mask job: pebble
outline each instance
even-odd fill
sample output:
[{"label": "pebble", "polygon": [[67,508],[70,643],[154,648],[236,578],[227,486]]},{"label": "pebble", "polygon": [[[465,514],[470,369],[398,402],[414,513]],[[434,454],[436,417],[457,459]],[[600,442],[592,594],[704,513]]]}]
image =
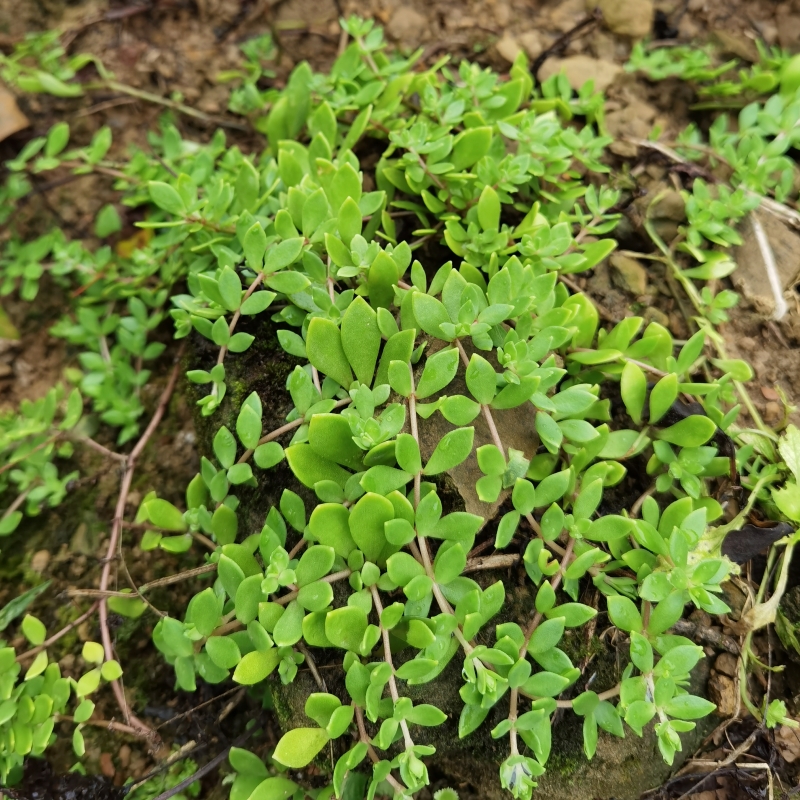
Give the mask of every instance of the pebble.
[{"label": "pebble", "polygon": [[509,63],[513,63],[521,49],[520,45],[512,35],[506,32],[500,40],[496,43],[496,48],[500,56]]},{"label": "pebble", "polygon": [[419,41],[422,33],[429,27],[427,19],[421,14],[412,8],[405,6],[401,6],[393,14],[387,26],[387,33],[394,39],[402,42],[411,41]]},{"label": "pebble", "polygon": [[121,767],[127,769],[130,764],[131,760],[131,754],[132,752],[130,746],[124,743],[119,749],[117,756]]},{"label": "pebble", "polygon": [[622,67],[614,63],[593,58],[583,55],[577,55],[562,59],[552,58],[547,60],[540,70],[540,77],[542,81],[563,71],[566,75],[571,87],[576,90],[580,89],[588,80],[593,79],[595,91],[605,91],[614,80],[622,71]]},{"label": "pebble", "polygon": [[504,2],[499,2],[495,7],[493,13],[494,22],[499,28],[504,28],[509,24],[511,16],[511,10],[508,4]]},{"label": "pebble", "polygon": [[617,287],[637,296],[645,294],[647,286],[647,273],[638,261],[632,258],[617,253],[611,255],[610,260],[612,281]]},{"label": "pebble", "polygon": [[654,306],[649,306],[644,310],[643,317],[648,322],[654,322],[668,329],[670,324],[669,316],[658,308]]},{"label": "pebble", "polygon": [[51,555],[49,551],[45,550],[39,550],[32,556],[30,568],[34,572],[38,574],[42,574],[48,566]]},{"label": "pebble", "polygon": [[715,702],[717,706],[716,713],[721,716],[726,717],[732,716],[736,710],[736,686],[734,680],[726,675],[714,671],[711,675],[708,686],[710,698]]},{"label": "pebble", "polygon": [[685,202],[682,196],[678,191],[672,190],[667,190],[658,202],[653,208],[652,216],[672,220],[676,222],[682,222],[685,218]]},{"label": "pebble", "polygon": [[779,400],[779,396],[776,390],[772,387],[762,386],[760,389],[762,394],[764,398],[771,401],[775,401]]},{"label": "pebble", "polygon": [[644,38],[651,33],[654,15],[654,5],[652,0],[589,0],[587,4],[593,10],[595,6],[599,7],[602,13],[605,26],[616,34],[637,39]]},{"label": "pebble", "polygon": [[115,776],[116,772],[112,759],[111,754],[107,752],[100,753],[99,763],[101,772],[105,777],[112,778]]},{"label": "pebble", "polygon": [[70,549],[75,553],[80,553],[86,555],[91,554],[92,547],[89,541],[89,536],[88,527],[85,523],[81,523],[76,530],[70,541]]},{"label": "pebble", "polygon": [[719,655],[716,660],[714,666],[717,671],[730,677],[735,677],[737,673],[737,658],[730,653],[724,652]]},{"label": "pebble", "polygon": [[519,42],[531,59],[534,59],[540,55],[544,48],[540,34],[536,31],[529,31],[522,34],[519,38]]},{"label": "pebble", "polygon": [[765,421],[769,423],[774,423],[780,420],[781,416],[781,408],[779,403],[774,401],[770,401],[766,403],[765,412]]}]

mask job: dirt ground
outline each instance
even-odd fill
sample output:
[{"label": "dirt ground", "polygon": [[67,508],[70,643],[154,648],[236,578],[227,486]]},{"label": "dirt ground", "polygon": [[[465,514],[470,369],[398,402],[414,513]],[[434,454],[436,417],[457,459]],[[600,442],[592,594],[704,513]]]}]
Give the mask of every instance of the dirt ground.
[{"label": "dirt ground", "polygon": [[[230,122],[227,139],[250,151],[263,147],[263,140],[226,111],[229,88],[215,80],[218,74],[241,64],[240,44],[252,37],[270,31],[277,46],[275,86],[283,83],[294,65],[306,58],[315,69],[326,69],[336,57],[340,39],[337,17],[353,13],[378,19],[391,43],[405,49],[424,48],[422,62],[428,65],[446,53],[507,71],[520,47],[534,60],[587,15],[587,0],[423,0],[177,0],[127,1],[0,0],[0,48],[7,48],[28,32],[59,27],[72,53],[87,51],[99,56],[120,82],[184,102],[210,119],[174,116],[185,138],[207,139],[220,119]],[[656,0],[599,0],[606,17],[542,64],[541,79],[564,67],[577,85],[590,76],[607,92],[607,123],[611,135],[643,138],[658,124],[669,141],[690,121],[707,122],[690,109],[691,91],[671,81],[654,84],[620,70],[630,51],[632,37],[649,35],[658,40],[715,41],[724,52],[754,60],[756,40],[795,50],[800,48],[800,0]],[[215,699],[218,689],[189,694],[173,692],[171,671],[152,647],[149,628],[122,623],[115,633],[123,664],[128,655],[146,677],[128,685],[131,704],[150,721],[161,722],[165,744],[157,753],[100,729],[88,737],[87,767],[116,785],[148,773],[173,746],[199,741],[198,761],[207,760],[240,732],[247,715],[262,714],[259,701],[234,694],[239,709],[217,722],[230,697],[193,712],[195,706]],[[57,513],[26,525],[11,556],[0,566],[0,608],[19,584],[52,579],[56,597],[72,586],[95,587],[105,549],[118,478],[95,456],[81,462],[82,489],[91,493],[91,503],[73,498]],[[800,403],[800,316],[797,299],[782,322],[769,322],[756,288],[744,287],[742,304],[722,330],[731,355],[746,358],[756,370],[752,399],[768,423],[782,424],[781,391],[792,404]],[[58,119],[69,121],[75,141],[86,141],[102,124],[112,127],[117,154],[130,144],[147,145],[145,135],[165,109],[121,95],[97,93],[77,100],[26,96],[18,103],[31,125],[0,142],[0,162],[10,158],[32,137],[43,134]],[[57,318],[62,297],[46,290],[34,307],[4,298],[3,309],[20,333],[18,342],[0,338],[0,408],[43,394],[71,362],[71,350],[43,332]],[[618,319],[633,311],[667,325],[679,340],[688,334],[679,299],[666,275],[652,267],[632,277],[604,266],[578,281]],[[197,468],[191,403],[179,393],[143,462],[130,506],[156,483],[166,498],[177,501]],[[79,183],[40,192],[19,213],[14,223],[31,235],[58,223],[73,237],[87,237],[98,208],[116,197],[105,182],[88,176]],[[648,797],[702,800],[770,797],[762,772],[729,769],[706,781],[684,775]],[[760,735],[752,749],[753,761],[768,762],[785,788],[797,782],[787,764],[800,756],[800,740],[774,743]],[[141,553],[132,540],[128,549],[131,574],[138,584],[193,565]],[[677,184],[668,164],[655,153],[640,156],[634,174],[643,195]],[[705,758],[721,760],[754,729],[745,721],[716,734],[708,744]],[[793,665],[774,681],[790,702],[800,690],[800,677]],[[153,602],[166,610],[185,602],[184,589],[153,594]],[[202,798],[228,797],[214,772],[203,782]],[[784,230],[787,260],[800,263],[800,235]],[[149,388],[148,405],[154,405],[170,365],[169,350],[160,363],[161,379]],[[720,693],[728,690],[728,664],[714,666]],[[55,751],[54,770],[66,770],[72,763],[69,752]],[[124,224],[119,239],[130,237],[135,230],[119,204]],[[87,625],[77,630],[78,639],[94,638],[97,632]],[[633,228],[639,207],[634,203],[627,212]],[[612,149],[621,160],[630,156],[624,147]]]}]

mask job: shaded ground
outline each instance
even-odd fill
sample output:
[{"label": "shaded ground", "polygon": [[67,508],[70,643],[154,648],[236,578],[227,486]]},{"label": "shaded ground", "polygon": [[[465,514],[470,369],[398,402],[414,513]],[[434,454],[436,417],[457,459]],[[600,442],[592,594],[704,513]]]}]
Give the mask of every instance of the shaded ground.
[{"label": "shaded ground", "polygon": [[[307,58],[316,70],[330,66],[341,42],[336,18],[343,13],[374,17],[386,27],[387,39],[404,48],[424,47],[423,63],[430,64],[446,53],[475,59],[504,72],[521,47],[535,60],[587,14],[584,0],[553,2],[486,0],[458,3],[435,0],[285,0],[157,0],[139,5],[116,2],[65,3],[60,0],[0,1],[0,47],[7,47],[27,32],[56,27],[65,30],[71,53],[87,51],[99,56],[120,82],[186,103],[210,118],[174,117],[185,138],[208,138],[221,117],[235,122],[228,139],[251,151],[264,145],[259,135],[242,131],[226,109],[229,88],[215,80],[219,73],[241,65],[240,43],[270,30],[278,47],[275,83],[281,85],[295,63]],[[705,0],[658,2],[653,26],[647,1],[611,0],[602,4],[608,23],[594,25],[542,65],[541,78],[566,66],[577,85],[590,76],[607,85],[607,125],[614,136],[645,137],[656,124],[670,140],[690,121],[691,90],[670,81],[654,85],[619,70],[630,50],[630,34],[665,39],[717,41],[731,54],[755,59],[755,40],[795,49],[800,41],[800,2]],[[33,609],[49,623],[66,622],[89,602],[65,599],[67,587],[96,587],[118,487],[118,477],[99,456],[81,456],[82,481],[59,512],[26,523],[4,548],[5,561],[0,566],[0,607],[24,585],[51,578],[53,586]],[[780,390],[792,401],[800,400],[800,316],[795,305],[782,323],[768,322],[760,305],[745,298],[733,321],[722,329],[732,355],[748,359],[757,371],[752,399],[769,424],[781,423]],[[156,753],[101,729],[88,735],[88,769],[106,775],[116,786],[147,773],[173,744],[200,741],[199,762],[213,755],[240,732],[243,719],[258,712],[260,700],[233,695],[241,705],[220,724],[217,719],[231,698],[223,698],[160,729],[167,744]],[[43,332],[58,316],[63,298],[46,282],[35,306],[4,299],[3,306],[22,336],[17,344],[0,339],[0,407],[41,395],[71,362],[72,352]],[[0,161],[12,157],[30,137],[44,133],[58,119],[69,121],[75,141],[85,141],[105,123],[114,130],[114,155],[132,143],[147,147],[145,135],[165,109],[121,95],[97,94],[77,100],[25,96],[19,103],[32,125],[0,143]],[[122,663],[131,663],[130,703],[155,725],[213,699],[211,688],[192,695],[172,691],[172,671],[151,645],[152,617],[138,623],[122,622],[115,632]],[[578,281],[618,319],[634,311],[667,325],[678,339],[689,334],[680,304],[666,275],[651,266],[628,272],[604,265]],[[129,509],[156,484],[162,496],[177,502],[197,468],[192,401],[180,390],[140,465]],[[42,188],[21,210],[13,223],[32,235],[58,222],[72,238],[88,236],[98,207],[117,198],[102,179],[86,176],[77,184]],[[665,187],[679,188],[680,179],[660,155],[633,151],[621,144],[611,151],[633,163],[632,175],[643,198],[626,209],[625,245],[635,250],[645,201]],[[702,800],[767,796],[763,772],[726,769],[701,785],[685,775],[648,796]],[[125,550],[133,579],[139,584],[193,565],[186,560],[141,553],[131,532]],[[749,752],[772,767],[785,786],[796,782],[781,756],[800,755],[800,740],[772,743],[760,734]],[[750,735],[753,726],[745,720],[715,734],[704,759],[721,761]],[[793,701],[800,691],[798,669],[791,663],[785,674],[772,676],[773,695]],[[730,664],[717,656],[711,678],[720,701],[732,702]],[[185,605],[189,588],[154,591],[151,602],[165,610]],[[162,377],[147,388],[148,409],[152,409],[172,362],[169,351],[157,365]],[[88,623],[62,642],[64,653],[78,640],[98,637]],[[205,781],[202,797],[227,797],[214,774]],[[56,748],[52,757],[58,772],[72,765],[71,753]],[[778,642],[766,640],[756,646],[780,660]],[[136,230],[119,205],[125,226],[117,238],[126,239]],[[103,716],[115,715],[109,698],[97,710]],[[664,225],[679,222],[665,212]],[[72,666],[69,655],[61,663],[67,671]]]}]

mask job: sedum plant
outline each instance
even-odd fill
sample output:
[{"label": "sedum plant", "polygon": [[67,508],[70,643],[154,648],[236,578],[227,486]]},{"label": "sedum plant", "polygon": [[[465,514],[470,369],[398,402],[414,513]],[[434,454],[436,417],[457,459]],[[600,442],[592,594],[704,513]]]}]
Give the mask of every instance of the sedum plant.
[{"label": "sedum plant", "polygon": [[[128,207],[145,209],[142,245],[125,255],[67,240],[58,231],[28,243],[13,241],[2,256],[3,290],[34,298],[46,265],[54,283],[75,288],[76,304],[52,330],[79,349],[78,366],[66,375],[78,388],[8,421],[3,439],[17,504],[0,531],[9,534],[23,516],[61,499],[54,462],[85,405],[124,442],[136,436],[143,407],[138,394],[163,346],[153,335],[170,316],[176,339],[206,340],[215,356],[191,355],[187,379],[199,388],[198,412],[213,423],[210,446],[180,508],[151,491],[138,508],[142,549],[184,552],[199,538],[210,543],[214,583],[195,594],[185,611],[159,619],[152,636],[183,691],[228,680],[257,688],[291,683],[312,653],[341,665],[347,694],[312,693],[304,706],[311,725],[285,732],[267,764],[246,749],[231,750],[231,797],[270,800],[303,791],[287,774],[335,751],[331,784],[311,796],[411,797],[429,783],[426,763],[436,753],[425,730],[447,721],[435,703],[413,703],[404,686],[437,685],[451,661],[461,672],[459,737],[470,737],[500,708],[491,736],[508,742],[497,780],[516,798],[529,798],[547,767],[554,713],[562,708],[582,719],[584,752],[593,757],[600,733],[640,736],[652,722],[663,759],[672,764],[684,734],[715,707],[689,690],[692,670],[703,657],[702,647],[669,631],[689,607],[725,614],[720,585],[737,568],[718,551],[721,539],[759,498],[777,515],[767,487],[785,473],[767,432],[743,434],[736,423],[749,366],[726,356],[715,329],[737,298],[702,284],[728,276],[735,266],[723,249],[739,241],[734,224],[767,193],[789,190],[769,169],[761,182],[742,172],[710,202],[708,185],[695,180],[678,255],[647,228],[695,304],[697,332],[681,344],[662,326],[633,315],[604,328],[597,308],[574,281],[614,252],[621,194],[603,159],[602,100],[589,85],[574,96],[562,76],[535,89],[521,54],[506,80],[476,64],[418,66],[419,52],[405,58],[386,52],[379,27],[353,18],[343,23],[351,42],[326,76],[299,64],[284,90],[261,93],[256,83],[271,48],[262,40],[251,45],[230,104],[268,138],[264,152],[247,155],[217,132],[207,144],[185,141],[169,121],[149,137],[157,157],[135,150],[124,163],[107,161],[111,133],[103,128],[87,146],[68,150],[69,130],[63,124],[30,143],[14,161],[2,198],[7,205],[29,191],[28,175],[60,168],[110,175]],[[279,429],[264,430],[265,396],[229,392],[231,361],[264,345],[270,324],[293,366],[285,385],[292,407]],[[589,625],[603,613],[629,644],[630,658],[616,685],[593,689],[566,651],[565,632]],[[500,563],[474,553],[479,539],[523,564],[530,612],[509,620],[503,580],[468,577]],[[284,461],[295,480],[255,531],[241,523],[239,494],[269,483]],[[724,478],[740,481],[753,495],[739,516],[726,521],[716,492]],[[633,470],[642,496],[627,508],[611,495]],[[469,474],[469,511],[444,490]],[[119,613],[142,614],[140,599],[114,597]],[[512,429],[521,420],[534,446],[519,450]],[[588,585],[602,598],[598,608],[580,601]],[[98,236],[117,227],[104,210]],[[15,692],[48,693],[28,680]],[[54,429],[57,408],[66,401],[65,419]],[[719,148],[735,148],[719,127]]]},{"label": "sedum plant", "polygon": [[[72,742],[75,753],[81,757],[85,751],[83,728],[94,712],[95,704],[90,696],[96,692],[103,681],[117,680],[122,674],[121,666],[114,660],[105,660],[102,644],[94,642],[85,642],[81,652],[82,661],[88,669],[77,679],[63,675],[57,661],[52,661],[47,651],[46,628],[38,618],[27,614],[21,621],[21,631],[31,646],[31,651],[17,655],[14,648],[0,640],[0,786],[13,785],[21,777],[23,762],[27,756],[40,756],[55,738],[54,729],[56,723],[64,719],[75,723]],[[65,714],[73,705],[74,709],[71,716]]]}]

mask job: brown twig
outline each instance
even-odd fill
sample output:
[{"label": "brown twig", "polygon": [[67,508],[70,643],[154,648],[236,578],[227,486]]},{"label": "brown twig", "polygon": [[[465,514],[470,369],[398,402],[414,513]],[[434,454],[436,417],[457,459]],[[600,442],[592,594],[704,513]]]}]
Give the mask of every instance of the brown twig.
[{"label": "brown twig", "polygon": [[518,554],[498,554],[487,557],[473,559],[467,562],[461,574],[490,569],[500,569],[512,566],[519,562],[521,556]]},{"label": "brown twig", "polygon": [[[265,276],[263,272],[259,272],[256,277],[246,291],[241,301],[240,306],[249,298],[262,282]],[[228,332],[229,338],[233,336],[236,327],[241,315],[241,307],[235,311],[230,323]],[[223,345],[220,349],[217,360],[217,364],[223,363],[225,356],[228,351],[228,345]]]},{"label": "brown twig", "polygon": [[240,747],[252,736],[256,729],[255,726],[246,731],[234,741],[231,745],[227,747],[205,765],[197,770],[194,774],[185,779],[173,787],[158,795],[154,800],[167,800],[187,788],[221,764],[227,757],[232,747]]},{"label": "brown twig", "polygon": [[124,463],[128,458],[124,455],[113,451],[97,442],[89,437],[82,436],[80,437],[76,437],[72,440],[74,441],[87,446],[104,456],[104,457]]},{"label": "brown twig", "polygon": [[[369,758],[373,763],[377,763],[381,761],[372,744],[366,730],[364,720],[362,707],[354,704],[355,714],[359,735],[360,741],[366,744]],[[407,795],[407,789],[390,773],[385,780],[403,796]]]},{"label": "brown twig", "polygon": [[186,711],[174,716],[157,726],[156,731],[176,721],[184,718],[196,712],[202,708],[218,701],[246,687],[242,687],[234,686],[234,687],[220,694],[215,697],[200,704]]},{"label": "brown twig", "polygon": [[[103,727],[110,730],[131,735],[137,737],[141,737],[141,732],[137,729],[112,720],[96,719],[84,720],[83,724],[99,727]],[[72,716],[56,714],[56,721],[76,722]]]},{"label": "brown twig", "polygon": [[595,27],[602,19],[602,15],[599,8],[586,17],[556,40],[553,44],[544,50],[536,59],[531,66],[530,71],[535,81],[539,84],[538,73],[545,61],[549,58],[555,55],[559,55],[564,52],[571,41],[579,35],[584,35],[590,29]]},{"label": "brown twig", "polygon": [[[123,519],[137,461],[162,419],[176,384],[180,370],[181,349],[177,355],[174,367],[149,424],[127,459],[119,493],[105,560],[99,586],[99,591],[107,591],[111,575],[111,569],[117,549],[120,545]],[[113,680],[111,684],[115,697],[127,723],[140,731],[139,735],[148,738],[158,739],[157,734],[147,725],[131,714],[120,680]],[[113,647],[108,622],[108,611],[107,598],[100,599],[99,618],[102,642],[106,661],[114,659]]]},{"label": "brown twig", "polygon": [[[264,436],[258,441],[258,446],[272,441],[304,424],[306,420],[302,417],[298,419],[286,424]],[[253,454],[254,450],[248,448],[238,460],[237,463],[244,463],[248,461]],[[340,408],[350,404],[352,401],[350,397],[337,401],[332,410]]]},{"label": "brown twig", "polygon": [[81,624],[90,617],[98,609],[99,602],[95,602],[89,609],[72,622],[67,625],[62,629],[39,645],[17,656],[16,661],[20,662],[36,656],[40,652],[44,650]]},{"label": "brown twig", "polygon": [[675,623],[671,630],[676,634],[695,639],[702,643],[725,651],[737,656],[740,654],[740,648],[737,642],[731,637],[713,628],[708,628],[697,624],[689,620],[683,619]]}]

